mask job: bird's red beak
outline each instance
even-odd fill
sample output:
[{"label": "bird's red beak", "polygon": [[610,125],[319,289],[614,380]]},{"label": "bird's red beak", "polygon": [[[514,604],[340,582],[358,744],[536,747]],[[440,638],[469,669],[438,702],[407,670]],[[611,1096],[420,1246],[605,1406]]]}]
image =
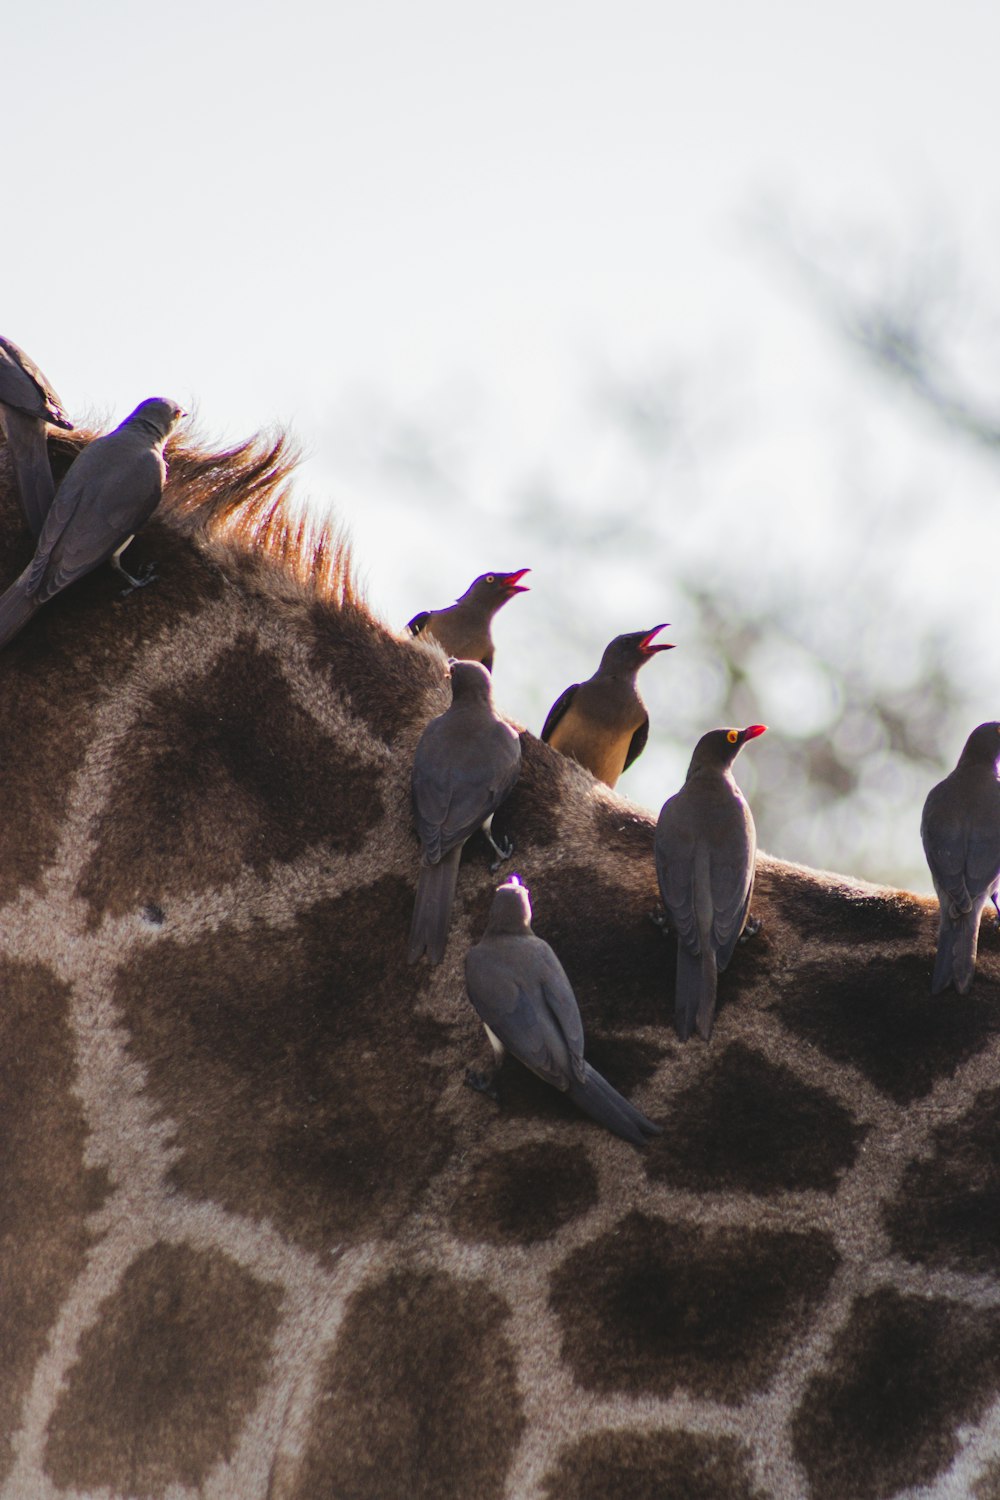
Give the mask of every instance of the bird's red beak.
[{"label": "bird's red beak", "polygon": [[767,726],[760,724],[753,724],[744,729],[743,734],[744,740],[748,740],[756,737],[766,732]]},{"label": "bird's red beak", "polygon": [[673,643],[661,643],[653,644],[654,638],[661,630],[668,628],[668,622],[651,629],[640,641],[638,649],[644,655],[651,655],[657,652],[674,649]]},{"label": "bird's red beak", "polygon": [[502,581],[507,592],[511,594],[529,591],[527,586],[519,584],[519,580],[529,572],[529,568],[522,569],[502,576]]}]

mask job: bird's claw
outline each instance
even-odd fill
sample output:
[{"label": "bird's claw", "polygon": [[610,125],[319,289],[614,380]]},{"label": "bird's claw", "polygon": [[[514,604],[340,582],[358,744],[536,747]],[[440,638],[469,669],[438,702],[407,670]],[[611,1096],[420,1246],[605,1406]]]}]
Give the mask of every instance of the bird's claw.
[{"label": "bird's claw", "polygon": [[671,929],[669,917],[666,911],[662,909],[655,909],[647,913],[647,918],[661,933],[665,937],[670,933]]},{"label": "bird's claw", "polygon": [[135,591],[144,587],[157,580],[158,576],[155,570],[157,565],[154,561],[146,564],[138,574],[133,576],[122,567],[120,563],[116,565],[118,570],[127,580],[128,586],[120,592],[120,597],[125,598]]},{"label": "bird's claw", "polygon": [[500,869],[501,865],[510,859],[514,851],[513,841],[509,838],[502,844],[498,843],[490,836],[489,841],[498,858],[490,864],[489,868],[492,875]]},{"label": "bird's claw", "polygon": [[470,1068],[466,1070],[464,1078],[465,1085],[477,1092],[484,1094],[498,1104],[501,1102],[496,1082],[495,1074],[479,1072]]},{"label": "bird's claw", "polygon": [[762,920],[750,914],[738,941],[744,943],[752,939],[761,929],[763,924]]}]

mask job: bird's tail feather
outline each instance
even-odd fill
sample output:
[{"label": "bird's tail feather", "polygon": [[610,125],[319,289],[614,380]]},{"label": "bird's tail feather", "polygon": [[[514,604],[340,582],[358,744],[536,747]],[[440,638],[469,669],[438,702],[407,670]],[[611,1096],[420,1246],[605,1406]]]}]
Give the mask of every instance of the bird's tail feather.
[{"label": "bird's tail feather", "polygon": [[700,1036],[707,1042],[711,1037],[714,1021],[716,1006],[718,974],[716,957],[710,942],[706,940],[702,945],[700,976],[700,995],[696,1019],[696,1027]]},{"label": "bird's tail feather", "polygon": [[444,855],[437,864],[421,864],[411,925],[408,961],[414,964],[426,951],[432,965],[442,961],[446,947],[461,855],[461,845]]},{"label": "bird's tail feather", "polygon": [[39,606],[37,595],[27,595],[24,574],[21,574],[0,598],[0,648],[7,644],[29,621]]},{"label": "bird's tail feather", "polygon": [[967,993],[973,981],[977,956],[980,909],[977,904],[972,910],[953,919],[942,913],[938,936],[937,949],[931,987],[932,996],[941,994],[952,985],[961,996]]},{"label": "bird's tail feather", "polygon": [[699,1009],[702,985],[702,960],[700,956],[691,954],[679,941],[677,951],[675,1003],[675,1027],[679,1038],[683,1041],[689,1040]]},{"label": "bird's tail feather", "polygon": [[975,973],[978,945],[979,924],[981,909],[977,902],[970,912],[963,914],[955,925],[952,959],[952,973],[956,991],[961,995],[965,995],[971,987]]},{"label": "bird's tail feather", "polygon": [[647,1145],[648,1137],[662,1133],[662,1128],[650,1120],[619,1093],[585,1061],[583,1080],[572,1079],[568,1092],[570,1098],[577,1106],[612,1132],[638,1146]]},{"label": "bird's tail feather", "polygon": [[39,537],[55,492],[55,485],[49,460],[45,425],[40,421],[8,408],[6,412],[6,425],[10,454],[15,470],[24,516],[35,538]]}]

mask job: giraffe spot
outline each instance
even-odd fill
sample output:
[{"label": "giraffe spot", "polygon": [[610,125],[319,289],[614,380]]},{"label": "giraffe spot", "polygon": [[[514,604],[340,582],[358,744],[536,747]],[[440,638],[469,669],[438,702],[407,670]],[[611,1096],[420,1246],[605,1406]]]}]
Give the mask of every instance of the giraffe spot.
[{"label": "giraffe spot", "polygon": [[585,865],[566,864],[550,870],[532,891],[534,931],[553,946],[574,987],[587,1035],[592,1027],[606,1033],[640,1025],[663,1024],[672,1010],[675,950],[647,917],[656,900],[654,871],[651,864],[648,900],[637,900],[619,885],[603,880]]},{"label": "giraffe spot", "polygon": [[257,1280],[222,1253],[160,1243],[140,1255],[127,1269],[121,1283],[100,1308],[98,1321],[81,1336],[78,1355],[49,1423],[44,1461],[49,1476],[58,1486],[86,1490],[105,1486],[116,1494],[163,1496],[171,1485],[201,1486],[214,1464],[231,1459],[237,1439],[266,1382],[281,1293]]},{"label": "giraffe spot", "polygon": [[903,891],[874,894],[848,886],[838,886],[832,879],[800,874],[794,867],[782,866],[775,870],[764,867],[759,872],[760,891],[775,910],[779,921],[795,929],[803,937],[852,947],[876,943],[912,943],[921,938],[927,928],[928,916],[926,905]]},{"label": "giraffe spot", "polygon": [[[422,649],[416,649],[399,640],[363,608],[345,606],[335,609],[317,604],[312,613],[313,639],[311,666],[328,678],[332,692],[342,694],[350,709],[391,749],[412,726],[422,696],[444,679],[444,663]],[[441,704],[441,712],[447,705],[447,693]]]},{"label": "giraffe spot", "polygon": [[255,1217],[270,1216],[290,1234],[317,1250],[391,1230],[450,1151],[452,1130],[435,1112],[447,1071],[448,1029],[415,1013],[423,975],[405,959],[413,887],[388,875],[371,885],[315,904],[287,926],[256,926],[251,939],[240,925],[223,925],[186,943],[166,936],[119,969],[115,995],[131,1035],[130,1051],[145,1064],[149,1088],[174,1124],[183,1155],[171,1170],[172,1181],[185,1191]]},{"label": "giraffe spot", "polygon": [[856,1126],[848,1112],[819,1089],[801,1082],[789,1069],[774,1065],[739,1043],[732,1043],[696,1082],[672,1096],[663,1135],[651,1142],[643,1162],[650,1178],[695,1192],[745,1191],[768,1197],[788,1191],[835,1191],[842,1171],[852,1165],[868,1127]]},{"label": "giraffe spot", "polygon": [[510,838],[517,849],[546,848],[558,842],[561,830],[561,809],[566,793],[560,755],[526,731],[520,734],[522,760],[518,782],[495,816],[493,830],[498,840]]},{"label": "giraffe spot", "polygon": [[597,1176],[583,1147],[534,1142],[484,1158],[472,1168],[459,1190],[449,1215],[453,1231],[465,1240],[528,1244],[552,1238],[564,1225],[589,1211],[596,1204],[598,1195]]},{"label": "giraffe spot", "polygon": [[595,808],[595,816],[598,842],[603,849],[637,861],[646,860],[652,867],[654,860],[655,819],[649,814],[632,812],[627,805],[613,806],[601,801]]},{"label": "giraffe spot", "polygon": [[967,1114],[956,1122],[938,1127],[933,1133],[933,1152],[930,1159],[910,1162],[895,1199],[883,1212],[893,1248],[907,1260],[937,1268],[948,1267],[970,1274],[997,1274],[1000,1270],[1000,1175],[996,1169],[1000,1146],[1000,1088],[978,1094]]},{"label": "giraffe spot", "polygon": [[794,977],[794,989],[782,995],[775,1008],[785,1025],[836,1061],[853,1065],[876,1087],[902,1105],[926,1095],[939,1079],[951,1076],[959,1066],[975,1055],[1000,1027],[1000,1003],[993,988],[982,982],[970,996],[931,997],[929,983],[933,955],[902,954],[891,958],[874,958],[862,948],[854,956],[800,965]]},{"label": "giraffe spot", "polygon": [[646,1393],[666,1399],[678,1390],[734,1405],[768,1385],[790,1344],[824,1296],[840,1260],[830,1238],[819,1232],[778,1232],[740,1228],[713,1229],[664,1221],[633,1211],[609,1232],[570,1254],[552,1276],[549,1301],[562,1326],[562,1354],[577,1382],[587,1390],[634,1395]]},{"label": "giraffe spot", "polygon": [[594,1433],[563,1450],[543,1481],[543,1493],[547,1500],[649,1500],[682,1500],[765,1500],[752,1483],[748,1469],[748,1452],[740,1442],[727,1437],[709,1437],[691,1433],[667,1431],[653,1432],[610,1431]]},{"label": "giraffe spot", "polygon": [[84,1167],[83,1152],[87,1131],[73,1088],[77,1080],[68,1014],[69,990],[41,965],[24,965],[0,960],[0,1186],[0,1481],[12,1463],[11,1435],[17,1430],[20,1408],[56,1315],[84,1265],[90,1239],[82,1221],[102,1204],[107,1190],[105,1174]]},{"label": "giraffe spot", "polygon": [[98,675],[87,662],[88,650],[79,642],[74,652],[52,638],[59,634],[43,609],[22,633],[0,652],[0,699],[4,704],[0,722],[0,761],[6,790],[3,815],[3,858],[0,862],[0,905],[13,900],[21,888],[35,886],[56,856],[73,782],[88,747],[88,725],[102,691]]},{"label": "giraffe spot", "polygon": [[505,1327],[510,1313],[483,1282],[456,1280],[438,1272],[394,1271],[379,1282],[360,1288],[348,1305],[337,1346],[323,1373],[309,1448],[289,1500],[379,1500],[403,1496],[410,1500],[502,1500],[507,1471],[524,1425],[513,1354]]},{"label": "giraffe spot", "polygon": [[330,740],[312,718],[295,703],[279,662],[247,636],[194,679],[151,693],[147,707],[130,731],[107,805],[93,823],[94,851],[80,878],[78,893],[90,903],[95,921],[108,912],[118,916],[141,905],[159,905],[195,890],[217,887],[235,879],[246,866],[256,870],[275,862],[288,862],[320,842],[341,853],[355,853],[383,813],[377,769]]},{"label": "giraffe spot", "polygon": [[794,1453],[808,1474],[814,1500],[874,1500],[931,1482],[951,1465],[958,1451],[957,1428],[978,1421],[996,1398],[1000,1369],[1000,1311],[969,1307],[941,1299],[902,1295],[892,1288],[856,1300],[847,1325],[837,1337],[823,1372],[810,1380],[792,1424]]}]

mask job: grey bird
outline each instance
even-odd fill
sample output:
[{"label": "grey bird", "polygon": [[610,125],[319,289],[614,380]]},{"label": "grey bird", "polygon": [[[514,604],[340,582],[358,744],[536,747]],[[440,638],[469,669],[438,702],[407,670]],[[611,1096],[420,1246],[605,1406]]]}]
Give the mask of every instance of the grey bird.
[{"label": "grey bird", "polygon": [[432,964],[440,963],[445,952],[462,848],[468,839],[481,827],[500,861],[509,857],[513,846],[501,847],[491,837],[492,816],[517,782],[522,761],[518,733],[494,712],[490,674],[482,664],[461,660],[450,663],[452,702],[448,710],[428,723],[416,748],[412,774],[412,799],[416,826],[421,844],[421,860],[411,927],[408,960],[413,964],[426,952]]},{"label": "grey bird", "polygon": [[636,686],[637,671],[656,653],[673,649],[671,643],[654,643],[654,637],[668,626],[661,624],[651,630],[619,635],[604,650],[598,669],[587,681],[569,686],[550,708],[540,738],[589,769],[596,778],[613,788],[623,771],[635,761],[646,745],[649,729],[648,713]]},{"label": "grey bird", "polygon": [[32,560],[0,598],[0,648],[28,623],[38,608],[62,590],[109,559],[134,588],[151,581],[151,574],[135,579],[121,566],[120,554],[159,504],[166,470],[162,451],[166,440],[185,411],[176,403],[165,398],[152,398],[145,401],[112,432],[91,442],[76,457],[55,493]]},{"label": "grey bird", "polygon": [[530,893],[515,874],[497,889],[484,936],[465,956],[466,989],[472,1004],[483,1023],[495,1056],[492,1075],[466,1074],[469,1085],[496,1097],[495,1079],[507,1051],[544,1081],[567,1095],[580,1109],[614,1133],[640,1147],[662,1130],[629,1102],[584,1060],[584,1037],[581,1016],[570,981],[552,947],[532,932]]},{"label": "grey bird", "polygon": [[679,1038],[686,1042],[694,1026],[706,1041],[710,1038],[715,1014],[718,973],[726,968],[744,929],[758,930],[749,913],[755,872],[756,832],[751,811],[732,775],[732,763],[744,744],[767,730],[765,725],[755,724],[742,729],[716,729],[704,735],[696,745],[683,788],[663,804],[655,834],[655,862],[661,898],[678,940],[676,981],[675,1024]]},{"label": "grey bird", "polygon": [[1000,756],[1000,722],[987,722],[977,727],[968,738],[954,770],[931,790],[924,804],[920,833],[941,909],[936,958],[931,989],[936,996],[952,985],[961,996],[969,991],[975,974],[980,916],[988,901],[992,901],[1000,926],[1000,780],[997,773]]},{"label": "grey bird", "polygon": [[53,498],[55,487],[47,451],[47,427],[52,426],[71,431],[74,424],[64,411],[62,402],[41,370],[12,340],[0,336],[0,420],[9,448],[24,518],[37,540]]},{"label": "grey bird", "polygon": [[444,609],[419,613],[410,620],[406,627],[413,636],[434,639],[450,657],[481,662],[491,672],[495,655],[491,629],[493,618],[500,608],[517,594],[529,590],[519,582],[530,569],[525,568],[509,573],[487,573],[477,578],[454,604]]}]

